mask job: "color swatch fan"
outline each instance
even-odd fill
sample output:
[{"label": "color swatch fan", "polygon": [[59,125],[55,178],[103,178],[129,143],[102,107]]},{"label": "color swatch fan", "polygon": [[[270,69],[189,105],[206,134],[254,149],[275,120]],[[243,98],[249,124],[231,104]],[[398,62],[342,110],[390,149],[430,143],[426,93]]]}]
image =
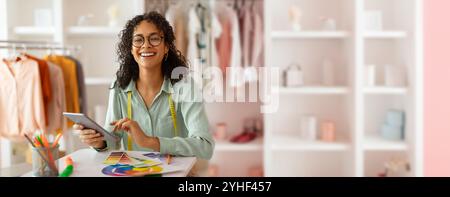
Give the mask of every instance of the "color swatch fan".
[{"label": "color swatch fan", "polygon": [[152,159],[148,159],[144,157],[135,156],[131,156],[125,152],[111,152],[109,156],[105,159],[103,163],[105,164],[112,165],[118,164],[127,165],[132,165],[136,167],[148,167],[158,165],[162,163],[159,159],[156,158]]}]

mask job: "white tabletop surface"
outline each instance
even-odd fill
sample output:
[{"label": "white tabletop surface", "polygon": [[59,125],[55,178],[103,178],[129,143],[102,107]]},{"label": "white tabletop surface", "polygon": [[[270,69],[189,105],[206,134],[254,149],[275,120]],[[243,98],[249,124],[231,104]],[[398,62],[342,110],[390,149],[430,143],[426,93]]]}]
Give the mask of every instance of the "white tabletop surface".
[{"label": "white tabletop surface", "polygon": [[[61,173],[65,167],[65,157],[71,156],[74,163],[74,170],[71,177],[112,177],[102,173],[102,169],[108,165],[102,163],[109,156],[110,152],[98,152],[92,149],[87,149],[81,149],[71,154],[61,158],[58,160],[59,170]],[[173,157],[172,161],[169,165],[174,166],[181,168],[183,170],[171,173],[163,174],[164,177],[186,177],[194,165],[196,161],[196,157]],[[23,177],[29,177],[33,176],[31,171],[23,175]],[[132,151],[130,152],[140,153],[144,154],[150,152]]]}]

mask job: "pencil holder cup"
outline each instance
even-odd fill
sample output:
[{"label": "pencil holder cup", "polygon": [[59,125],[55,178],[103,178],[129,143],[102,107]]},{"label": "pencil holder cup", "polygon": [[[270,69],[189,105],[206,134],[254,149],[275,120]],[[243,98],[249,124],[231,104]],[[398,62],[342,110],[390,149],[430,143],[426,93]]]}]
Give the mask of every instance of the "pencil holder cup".
[{"label": "pencil holder cup", "polygon": [[[32,150],[32,168],[33,176],[36,177],[57,177],[59,172],[55,172],[55,171],[51,169],[54,168],[58,169],[58,162],[56,161],[59,157],[58,158],[59,148],[59,144],[54,147],[33,147]],[[41,157],[44,156],[45,160]],[[45,162],[46,159],[49,163]],[[51,166],[54,165],[54,167]]]}]

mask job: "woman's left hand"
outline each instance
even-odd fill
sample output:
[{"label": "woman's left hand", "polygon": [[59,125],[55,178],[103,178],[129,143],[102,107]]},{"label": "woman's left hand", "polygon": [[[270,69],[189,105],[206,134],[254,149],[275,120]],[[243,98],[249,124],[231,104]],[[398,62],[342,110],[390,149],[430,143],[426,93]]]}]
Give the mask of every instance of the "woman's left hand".
[{"label": "woman's left hand", "polygon": [[150,136],[149,138],[142,130],[137,122],[129,119],[128,118],[124,118],[116,121],[111,122],[110,124],[115,126],[113,132],[120,130],[126,131],[132,138],[137,145],[142,147],[146,147],[146,142],[147,144],[150,140]]}]

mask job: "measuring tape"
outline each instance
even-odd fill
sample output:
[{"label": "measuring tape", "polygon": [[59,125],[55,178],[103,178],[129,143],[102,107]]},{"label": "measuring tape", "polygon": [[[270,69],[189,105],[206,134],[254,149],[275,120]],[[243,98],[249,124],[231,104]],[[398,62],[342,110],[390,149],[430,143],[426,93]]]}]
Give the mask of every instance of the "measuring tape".
[{"label": "measuring tape", "polygon": [[[174,104],[171,94],[169,94],[168,99],[170,111],[173,122],[174,132],[174,136],[178,136],[178,132],[176,118],[176,113]],[[131,121],[132,119],[132,108],[131,104],[132,100],[131,101],[132,95],[132,91],[128,92],[127,107],[127,116]],[[132,149],[132,137],[129,135],[127,135],[127,150],[131,151]]]}]

